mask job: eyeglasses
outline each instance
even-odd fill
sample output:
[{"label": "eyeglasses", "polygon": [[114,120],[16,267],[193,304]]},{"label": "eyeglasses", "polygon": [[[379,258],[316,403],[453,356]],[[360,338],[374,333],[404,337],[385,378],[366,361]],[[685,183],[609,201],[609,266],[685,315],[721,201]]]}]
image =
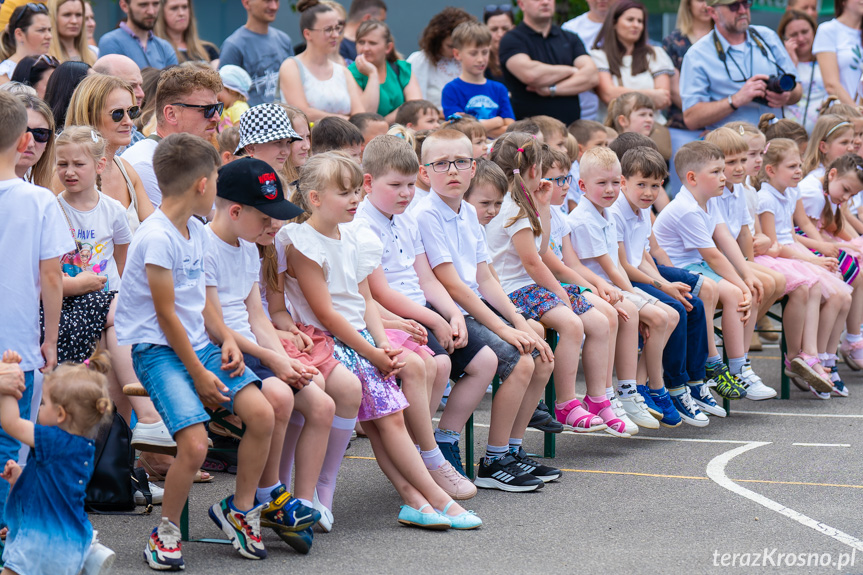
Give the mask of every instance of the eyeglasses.
[{"label": "eyeglasses", "polygon": [[32,134],[35,142],[42,144],[46,143],[49,141],[51,134],[51,130],[47,128],[30,128],[28,127],[26,131]]},{"label": "eyeglasses", "polygon": [[572,175],[570,175],[557,177],[553,178],[543,178],[543,180],[552,182],[556,185],[560,187],[571,184],[572,180]]},{"label": "eyeglasses", "polygon": [[475,158],[459,158],[453,161],[444,160],[430,163],[424,164],[425,167],[431,167],[434,172],[441,173],[448,172],[453,164],[459,172],[470,168]]},{"label": "eyeglasses", "polygon": [[140,117],[141,113],[141,110],[139,106],[133,106],[126,109],[120,108],[111,110],[110,112],[113,122],[118,123],[122,121],[125,115],[128,115],[130,120],[134,120]]},{"label": "eyeglasses", "polygon": [[225,106],[221,101],[215,104],[199,105],[180,103],[174,103],[170,105],[190,108],[201,109],[203,112],[204,118],[211,119],[216,114],[221,115]]},{"label": "eyeglasses", "polygon": [[29,11],[37,13],[41,13],[48,14],[48,9],[46,5],[42,3],[35,3],[31,2],[31,3],[26,4],[24,8],[20,13],[12,25],[11,24],[10,30],[14,30],[27,13]]},{"label": "eyeglasses", "polygon": [[731,11],[736,13],[743,9],[749,10],[752,4],[752,0],[739,0],[731,4],[724,5]]},{"label": "eyeglasses", "polygon": [[341,34],[344,29],[344,25],[338,24],[339,25],[329,27],[322,29],[310,29],[314,31],[321,31],[324,35],[328,36],[333,35],[337,35]]}]

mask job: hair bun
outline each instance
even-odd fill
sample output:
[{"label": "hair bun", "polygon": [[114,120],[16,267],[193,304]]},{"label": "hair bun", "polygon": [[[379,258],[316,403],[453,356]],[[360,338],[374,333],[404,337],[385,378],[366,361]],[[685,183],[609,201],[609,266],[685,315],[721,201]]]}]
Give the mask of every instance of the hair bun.
[{"label": "hair bun", "polygon": [[320,4],[320,0],[299,0],[296,5],[297,12],[301,13],[316,6]]},{"label": "hair bun", "polygon": [[106,397],[99,397],[96,402],[96,408],[99,413],[103,415],[108,414],[111,410],[111,401]]}]

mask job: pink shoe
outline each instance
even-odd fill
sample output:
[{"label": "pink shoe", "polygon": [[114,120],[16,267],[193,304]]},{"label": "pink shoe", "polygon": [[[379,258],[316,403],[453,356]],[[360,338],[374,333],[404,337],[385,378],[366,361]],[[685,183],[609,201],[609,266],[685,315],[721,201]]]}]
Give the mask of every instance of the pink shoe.
[{"label": "pink shoe", "polygon": [[791,361],[790,370],[819,392],[828,393],[832,392],[833,386],[828,375],[823,370],[817,357],[801,352],[798,356]]},{"label": "pink shoe", "polygon": [[577,433],[589,433],[604,430],[608,427],[601,418],[584,409],[581,402],[577,398],[564,403],[562,409],[555,406],[555,414],[558,421],[563,424],[565,429]]},{"label": "pink shoe", "polygon": [[599,416],[604,421],[607,426],[605,431],[610,434],[617,437],[629,438],[631,435],[625,431],[626,423],[617,417],[609,400],[603,397],[602,401],[596,402],[588,396],[585,396],[583,405],[589,412]]},{"label": "pink shoe", "polygon": [[863,340],[849,344],[843,337],[839,347],[839,354],[848,367],[855,371],[859,371],[863,366]]}]

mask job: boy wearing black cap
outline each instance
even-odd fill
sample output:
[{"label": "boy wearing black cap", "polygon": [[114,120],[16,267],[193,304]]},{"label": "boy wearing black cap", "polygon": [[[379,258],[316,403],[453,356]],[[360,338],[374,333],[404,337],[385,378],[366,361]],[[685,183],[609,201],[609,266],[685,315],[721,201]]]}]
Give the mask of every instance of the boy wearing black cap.
[{"label": "boy wearing black cap", "polygon": [[[272,324],[264,312],[259,286],[260,266],[259,253],[255,242],[264,235],[272,236],[286,220],[296,217],[303,211],[285,199],[281,182],[274,169],[264,161],[245,156],[219,169],[215,218],[206,228],[209,241],[204,263],[208,301],[222,309],[223,318],[243,354],[246,365],[263,381],[263,393],[274,409],[275,423],[270,449],[256,495],[257,503],[267,504],[261,515],[261,525],[273,528],[280,537],[298,552],[308,553],[312,540],[311,528],[320,518],[320,513],[313,508],[314,489],[322,466],[335,407],[333,401],[323,390],[323,379],[316,369],[288,356]],[[295,498],[287,491],[288,478],[280,479],[279,472],[286,431],[293,406],[304,418],[304,429],[297,446],[299,456]]]},{"label": "boy wearing black cap", "polygon": [[[208,514],[231,539],[234,547],[247,559],[262,559],[267,555],[260,536],[262,505],[255,506],[255,490],[263,471],[274,426],[273,408],[259,389],[260,378],[247,368],[231,331],[206,296],[204,261],[208,240],[204,227],[194,216],[208,215],[215,199],[219,155],[211,145],[200,137],[182,133],[167,136],[154,152],[153,167],[163,195],[161,206],[143,222],[130,245],[124,276],[129,279],[119,299],[115,324],[120,345],[131,345],[134,370],[176,442],[177,455],[166,476],[161,523],[152,531],[143,554],[152,570],[175,570],[184,568],[178,523],[196,473],[207,455],[207,434],[204,424],[210,419],[203,406],[222,406],[236,413],[247,425],[238,449],[238,469],[235,493],[213,506]],[[222,343],[221,349],[209,341],[211,336]]]}]

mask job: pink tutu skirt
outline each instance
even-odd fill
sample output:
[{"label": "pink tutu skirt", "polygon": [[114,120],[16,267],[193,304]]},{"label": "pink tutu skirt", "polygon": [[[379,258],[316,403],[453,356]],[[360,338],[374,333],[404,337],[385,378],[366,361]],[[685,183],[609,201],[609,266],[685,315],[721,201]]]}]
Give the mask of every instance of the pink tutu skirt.
[{"label": "pink tutu skirt", "polygon": [[[830,272],[820,266],[801,261],[800,263],[808,270],[808,273],[813,275],[818,279],[822,294],[826,298],[836,294],[846,293],[851,294],[853,289],[850,285],[846,284],[839,273]],[[788,247],[803,254],[811,255],[811,252],[804,246],[797,242],[788,245]]]},{"label": "pink tutu skirt", "polygon": [[400,347],[410,351],[417,352],[421,350],[428,354],[429,356],[433,356],[436,354],[428,346],[419,344],[413,340],[411,335],[404,331],[395,329],[386,329],[385,332],[389,341],[393,348],[398,348]]},{"label": "pink tutu skirt", "polygon": [[801,286],[811,287],[819,280],[801,261],[792,259],[762,255],[754,257],[755,262],[780,273],[786,278],[786,288],[784,294],[786,295]]}]

